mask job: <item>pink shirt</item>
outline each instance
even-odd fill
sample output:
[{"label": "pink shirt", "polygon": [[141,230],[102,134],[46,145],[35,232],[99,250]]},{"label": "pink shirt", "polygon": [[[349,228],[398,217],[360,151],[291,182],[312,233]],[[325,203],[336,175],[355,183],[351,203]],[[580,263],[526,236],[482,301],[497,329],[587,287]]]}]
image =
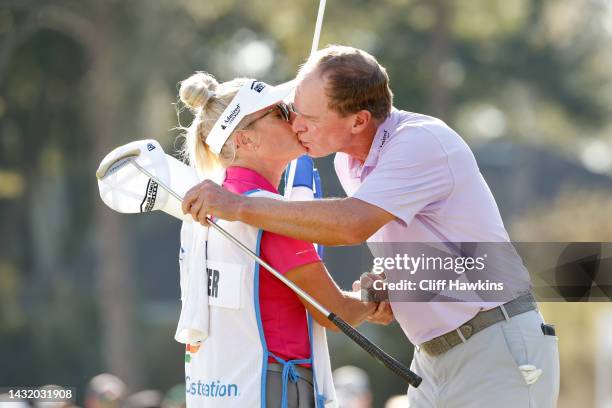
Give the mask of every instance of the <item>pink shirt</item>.
[{"label": "pink shirt", "polygon": [[[259,286],[260,290],[259,299],[263,329],[268,350],[284,360],[301,359],[306,359],[310,357],[310,345],[305,308],[295,293],[276,278],[266,268],[260,268]],[[321,261],[312,243],[305,242],[269,232],[263,231],[260,245],[260,257],[282,274],[302,265]],[[222,186],[235,193],[242,194],[250,190],[259,189],[275,193],[279,192],[265,178],[253,170],[241,167],[229,167],[226,172],[226,178]],[[270,357],[268,362],[277,362],[274,358]]]},{"label": "pink shirt", "polygon": [[[348,195],[379,207],[396,216],[396,220],[388,223],[369,238],[367,242],[507,242],[509,238],[492,194],[480,172],[472,152],[460,136],[443,122],[435,118],[420,114],[393,109],[391,115],[379,126],[368,155],[363,165],[343,152],[335,155],[335,168],[341,184]],[[478,311],[495,307],[500,303],[393,302],[392,306],[395,316],[408,338],[416,345],[455,329],[475,315]]]}]

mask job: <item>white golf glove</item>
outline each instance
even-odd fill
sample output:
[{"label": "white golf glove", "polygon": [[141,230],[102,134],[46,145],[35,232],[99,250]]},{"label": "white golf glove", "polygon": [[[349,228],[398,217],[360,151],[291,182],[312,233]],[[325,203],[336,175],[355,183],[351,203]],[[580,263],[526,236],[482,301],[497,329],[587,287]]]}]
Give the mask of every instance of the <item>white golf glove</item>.
[{"label": "white golf glove", "polygon": [[169,155],[165,154],[160,144],[154,140],[142,140],[129,143],[113,150],[103,159],[96,173],[99,188],[100,196],[105,204],[116,211],[123,213],[137,213],[161,210],[181,220],[192,221],[192,216],[182,214],[180,201],[171,195],[161,186],[130,163],[132,159],[182,197],[193,186],[200,182],[195,170]]}]

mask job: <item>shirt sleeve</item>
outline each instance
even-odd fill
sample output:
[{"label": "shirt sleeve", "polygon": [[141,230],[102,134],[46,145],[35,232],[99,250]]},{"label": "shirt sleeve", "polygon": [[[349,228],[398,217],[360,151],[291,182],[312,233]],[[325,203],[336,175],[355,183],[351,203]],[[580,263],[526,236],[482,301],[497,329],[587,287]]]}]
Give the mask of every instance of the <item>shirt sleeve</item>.
[{"label": "shirt sleeve", "polygon": [[352,196],[383,209],[395,216],[406,225],[410,223],[416,214],[425,211],[439,203],[451,193],[454,185],[453,178],[448,161],[448,156],[443,147],[434,134],[423,128],[410,128],[409,130],[399,131],[380,152],[376,166]]},{"label": "shirt sleeve", "polygon": [[261,257],[279,272],[284,275],[289,271],[297,267],[316,262],[320,262],[321,260],[312,243],[295,239],[285,236],[266,231],[264,231],[261,240]]}]

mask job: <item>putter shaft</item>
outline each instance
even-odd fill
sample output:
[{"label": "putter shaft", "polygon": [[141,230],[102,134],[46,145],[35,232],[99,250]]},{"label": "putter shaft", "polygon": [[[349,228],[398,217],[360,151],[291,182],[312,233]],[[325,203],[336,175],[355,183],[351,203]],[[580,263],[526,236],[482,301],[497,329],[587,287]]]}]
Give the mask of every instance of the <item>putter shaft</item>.
[{"label": "putter shaft", "polygon": [[[209,225],[215,229],[225,237],[238,246],[247,254],[259,264],[269,270],[273,275],[284,283],[297,294],[304,299],[321,313],[328,317],[331,313],[313,298],[292,282],[265,261],[258,256],[241,242],[232,235],[209,218],[208,216],[206,219]],[[181,202],[183,201],[183,197],[179,195],[171,188],[166,184],[139,164],[134,159],[128,158],[129,162],[140,171],[157,183],[172,196]]]}]

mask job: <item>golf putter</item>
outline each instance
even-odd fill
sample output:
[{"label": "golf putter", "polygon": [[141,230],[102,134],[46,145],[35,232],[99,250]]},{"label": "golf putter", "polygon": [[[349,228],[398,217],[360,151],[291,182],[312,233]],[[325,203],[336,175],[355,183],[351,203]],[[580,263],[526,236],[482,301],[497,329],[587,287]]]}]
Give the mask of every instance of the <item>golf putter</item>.
[{"label": "golf putter", "polygon": [[[236,245],[257,263],[265,268],[297,294],[321,313],[364,350],[410,385],[417,387],[421,384],[422,378],[388,354],[340,317],[326,309],[313,298],[257,255],[231,234],[207,217],[206,222],[226,238]],[[113,162],[99,169],[96,173],[97,179],[102,179],[128,164],[132,165],[142,173],[157,183],[172,196],[181,202],[184,199],[165,183],[134,160],[140,153],[140,149],[134,149],[123,154]]]}]

